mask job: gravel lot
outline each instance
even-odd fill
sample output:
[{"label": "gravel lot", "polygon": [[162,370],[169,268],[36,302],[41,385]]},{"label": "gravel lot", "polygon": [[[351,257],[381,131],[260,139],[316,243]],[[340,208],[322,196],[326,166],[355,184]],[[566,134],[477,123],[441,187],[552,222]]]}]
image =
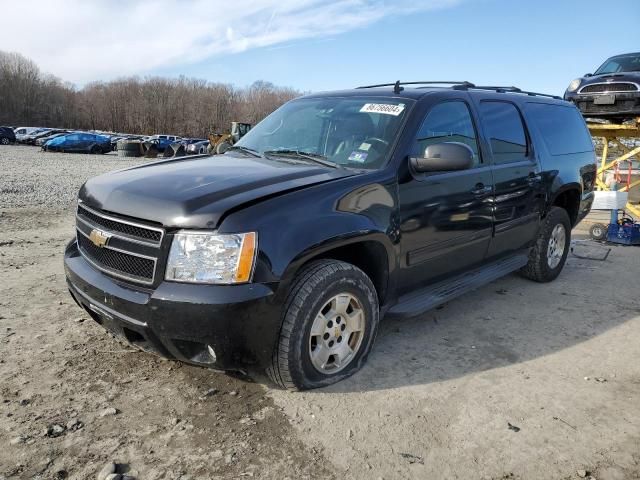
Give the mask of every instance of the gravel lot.
[{"label": "gravel lot", "polygon": [[115,152],[104,155],[76,154],[46,152],[37,147],[19,145],[0,148],[0,171],[4,173],[0,187],[0,205],[4,208],[27,207],[44,207],[57,209],[69,207],[75,199],[79,188],[86,179],[102,173],[152,161],[144,158],[134,158],[118,157]]},{"label": "gravel lot", "polygon": [[[114,340],[77,308],[67,293],[61,263],[62,248],[73,232],[73,199],[86,177],[139,162],[110,156],[46,154],[30,147],[0,147],[0,275],[0,475],[0,479],[89,479],[111,461],[141,479],[283,478],[412,479],[575,479],[622,480],[640,478],[640,297],[637,292],[640,247],[613,247],[606,263],[571,256],[560,279],[544,286],[511,275],[415,320],[383,322],[368,364],[357,375],[337,385],[308,393],[288,393],[241,379],[164,360],[134,350]],[[580,244],[581,252],[597,253],[603,247],[589,242]],[[584,225],[580,225],[574,235],[584,239]]]}]

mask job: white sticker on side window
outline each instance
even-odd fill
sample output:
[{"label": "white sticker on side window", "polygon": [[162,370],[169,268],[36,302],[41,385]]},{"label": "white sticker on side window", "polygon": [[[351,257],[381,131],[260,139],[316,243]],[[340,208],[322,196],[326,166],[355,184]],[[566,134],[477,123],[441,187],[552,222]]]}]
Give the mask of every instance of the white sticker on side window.
[{"label": "white sticker on side window", "polygon": [[396,116],[400,115],[403,111],[406,105],[402,104],[382,104],[366,103],[360,110],[360,112],[367,113],[374,113],[391,115]]}]

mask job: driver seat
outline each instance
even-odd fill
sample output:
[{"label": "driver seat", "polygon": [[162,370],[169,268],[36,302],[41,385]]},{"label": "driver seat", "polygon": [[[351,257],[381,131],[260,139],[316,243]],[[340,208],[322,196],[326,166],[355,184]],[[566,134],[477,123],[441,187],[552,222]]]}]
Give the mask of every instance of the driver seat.
[{"label": "driver seat", "polygon": [[370,137],[374,136],[375,127],[371,118],[367,113],[356,113],[343,117],[340,121],[335,124],[334,128],[335,136],[342,139],[335,148],[333,155],[337,155],[342,154],[348,156],[354,151],[358,150],[363,141]]}]

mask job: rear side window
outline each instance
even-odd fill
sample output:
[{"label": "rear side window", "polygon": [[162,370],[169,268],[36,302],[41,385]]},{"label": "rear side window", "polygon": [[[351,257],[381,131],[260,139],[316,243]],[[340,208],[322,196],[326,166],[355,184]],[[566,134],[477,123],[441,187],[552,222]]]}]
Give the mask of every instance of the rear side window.
[{"label": "rear side window", "polygon": [[501,164],[520,161],[524,160],[528,153],[526,136],[520,113],[513,103],[498,101],[482,101],[480,104],[480,112],[485,133],[489,140],[495,164]]},{"label": "rear side window", "polygon": [[458,142],[466,144],[472,149],[474,156],[474,164],[479,164],[478,153],[478,148],[475,131],[471,115],[467,106],[463,101],[447,101],[436,105],[428,112],[419,130],[413,150],[415,155],[423,155],[426,148],[431,145],[444,142]]},{"label": "rear side window", "polygon": [[540,132],[551,155],[562,155],[574,153],[589,152],[593,150],[593,145],[591,137],[586,128],[582,117],[576,108],[568,106],[537,103],[527,103],[527,116]]}]

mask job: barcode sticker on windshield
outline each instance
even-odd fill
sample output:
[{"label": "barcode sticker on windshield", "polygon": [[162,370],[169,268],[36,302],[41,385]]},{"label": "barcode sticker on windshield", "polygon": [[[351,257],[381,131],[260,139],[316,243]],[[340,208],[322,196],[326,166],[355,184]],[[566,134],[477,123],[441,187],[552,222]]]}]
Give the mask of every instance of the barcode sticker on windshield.
[{"label": "barcode sticker on windshield", "polygon": [[367,103],[361,108],[360,112],[367,113],[376,113],[397,116],[401,114],[405,108],[405,104],[379,104]]}]

